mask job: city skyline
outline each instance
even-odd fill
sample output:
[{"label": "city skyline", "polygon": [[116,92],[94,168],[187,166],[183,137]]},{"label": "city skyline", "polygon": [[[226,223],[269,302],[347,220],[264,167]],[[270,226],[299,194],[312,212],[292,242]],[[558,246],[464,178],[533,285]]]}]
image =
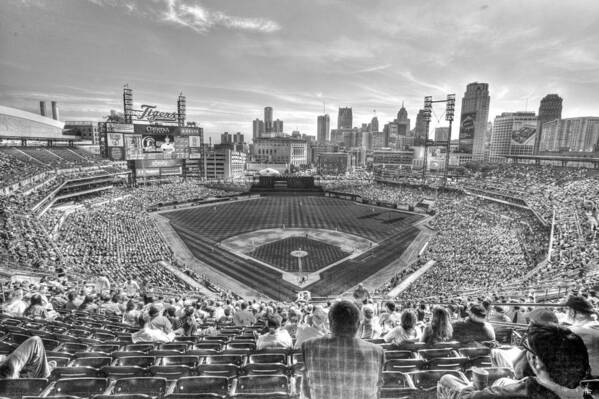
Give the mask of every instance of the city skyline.
[{"label": "city skyline", "polygon": [[[158,0],[152,2],[103,0],[75,1],[7,0],[0,5],[0,104],[39,113],[39,100],[58,100],[63,120],[100,120],[113,109],[122,111],[121,85],[128,83],[135,91],[135,104],[156,104],[165,111],[175,111],[178,92],[186,94],[188,120],[197,122],[213,140],[225,131],[242,133],[251,137],[253,120],[260,117],[265,106],[273,107],[289,132],[296,130],[316,136],[316,116],[326,113],[335,118],[339,107],[352,106],[354,127],[370,121],[375,112],[381,126],[393,120],[403,101],[413,122],[426,94],[440,99],[453,92],[457,95],[456,115],[460,115],[461,100],[467,84],[475,81],[489,83],[490,104],[489,122],[503,112],[538,111],[540,100],[549,93],[558,93],[564,100],[562,117],[594,116],[598,108],[596,93],[599,86],[599,50],[594,46],[599,36],[592,22],[599,5],[591,0],[563,3],[542,1],[462,2],[455,4],[424,2],[383,1],[365,4],[335,1],[291,2],[237,2]],[[430,129],[443,125],[433,119]],[[452,138],[458,137],[454,126]]]}]

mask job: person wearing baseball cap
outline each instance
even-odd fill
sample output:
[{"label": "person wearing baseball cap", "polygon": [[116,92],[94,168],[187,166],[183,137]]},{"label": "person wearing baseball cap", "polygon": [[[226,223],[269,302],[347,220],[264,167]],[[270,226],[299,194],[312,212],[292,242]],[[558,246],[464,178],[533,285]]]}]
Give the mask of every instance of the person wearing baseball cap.
[{"label": "person wearing baseball cap", "polygon": [[566,301],[564,305],[567,309],[569,326],[570,330],[581,337],[587,348],[589,356],[589,360],[591,367],[591,374],[594,376],[599,376],[599,323],[596,318],[596,313],[591,303],[582,297],[578,296],[570,296]]},{"label": "person wearing baseball cap", "polygon": [[493,327],[486,320],[487,313],[485,308],[479,304],[473,304],[469,310],[469,316],[463,320],[457,321],[453,323],[453,340],[460,342],[462,344],[477,346],[486,341],[495,341],[495,333]]}]

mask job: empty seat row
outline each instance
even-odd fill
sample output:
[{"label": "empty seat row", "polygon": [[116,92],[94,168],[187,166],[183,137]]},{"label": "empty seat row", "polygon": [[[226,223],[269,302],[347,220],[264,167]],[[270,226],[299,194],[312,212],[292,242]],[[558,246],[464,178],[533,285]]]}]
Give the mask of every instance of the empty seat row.
[{"label": "empty seat row", "polygon": [[[53,382],[45,379],[32,379],[0,380],[0,397],[9,397],[19,399],[26,397],[67,397],[105,399],[112,398],[129,399],[131,394],[146,398],[189,399],[201,396],[219,398],[234,397],[238,398],[256,394],[270,398],[297,396],[300,388],[300,379],[283,375],[249,375],[236,377],[218,376],[203,376],[181,377],[173,381],[159,377],[137,377],[112,380],[104,378],[64,378]],[[395,398],[436,397],[436,386],[441,377],[446,374],[451,374],[468,384],[469,380],[465,374],[458,371],[436,370],[429,370],[406,373],[396,372],[383,372],[383,383],[380,390],[380,398]],[[505,377],[513,378],[512,370],[501,368],[486,368],[489,375],[489,384],[493,384],[497,379]],[[590,384],[597,384],[591,380]]]}]

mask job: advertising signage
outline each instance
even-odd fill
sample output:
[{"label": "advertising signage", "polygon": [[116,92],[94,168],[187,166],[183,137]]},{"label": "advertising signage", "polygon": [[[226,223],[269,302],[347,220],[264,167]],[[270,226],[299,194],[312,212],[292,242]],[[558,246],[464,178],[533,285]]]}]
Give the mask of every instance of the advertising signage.
[{"label": "advertising signage", "polygon": [[138,134],[149,135],[154,135],[163,136],[168,135],[173,136],[178,135],[187,136],[196,135],[200,135],[200,128],[196,127],[188,127],[170,126],[156,125],[138,124],[134,124],[134,132]]},{"label": "advertising signage", "polygon": [[468,140],[474,138],[475,128],[476,112],[472,112],[470,113],[466,113],[462,114],[460,129],[459,134],[459,140]]},{"label": "advertising signage", "polygon": [[141,106],[142,110],[135,110],[135,120],[145,120],[151,123],[154,122],[169,122],[173,123],[177,122],[178,112],[164,112],[157,110],[155,105],[151,105],[143,104]]}]

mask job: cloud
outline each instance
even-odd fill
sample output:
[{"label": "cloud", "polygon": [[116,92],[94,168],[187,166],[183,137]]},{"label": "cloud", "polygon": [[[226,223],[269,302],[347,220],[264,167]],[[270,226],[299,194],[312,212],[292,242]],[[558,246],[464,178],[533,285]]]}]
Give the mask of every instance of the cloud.
[{"label": "cloud", "polygon": [[220,27],[232,30],[248,31],[264,33],[270,33],[280,30],[281,26],[275,21],[264,18],[254,18],[229,15],[221,11],[208,9],[196,1],[187,0],[87,0],[100,7],[112,7],[125,9],[128,13],[154,19],[159,22],[173,23],[191,29],[196,32],[203,34]]},{"label": "cloud", "polygon": [[393,65],[389,64],[383,64],[385,65],[380,65],[362,69],[352,72],[355,73],[366,73],[379,71],[388,69],[389,68]]},{"label": "cloud", "polygon": [[199,33],[205,33],[217,27],[223,27],[228,29],[269,33],[277,31],[281,29],[280,25],[274,21],[263,18],[251,18],[231,16],[219,11],[212,11],[197,4],[189,4],[185,2],[177,0],[168,0],[167,5],[167,10],[164,14],[164,20],[178,24],[189,28]]}]

